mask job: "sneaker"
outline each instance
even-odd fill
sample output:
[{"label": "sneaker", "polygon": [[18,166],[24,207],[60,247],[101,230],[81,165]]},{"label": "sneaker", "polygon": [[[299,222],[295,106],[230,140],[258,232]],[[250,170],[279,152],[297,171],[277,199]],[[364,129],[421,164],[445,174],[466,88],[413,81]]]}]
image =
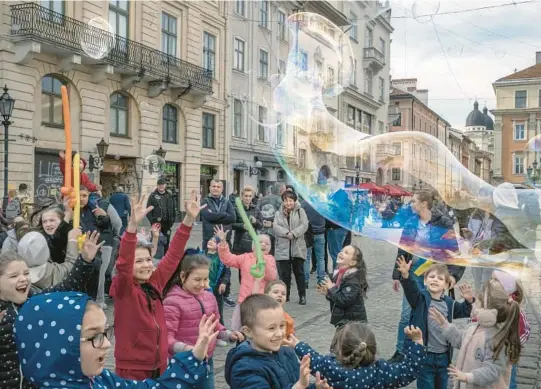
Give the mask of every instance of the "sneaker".
[{"label": "sneaker", "polygon": [[306,298],[304,297],[300,297],[299,302],[300,305],[306,305]]},{"label": "sneaker", "polygon": [[231,299],[228,297],[223,299],[224,303],[224,304],[228,306],[229,307],[235,307],[236,303]]},{"label": "sneaker", "polygon": [[219,339],[218,339],[216,344],[217,344],[218,347],[228,347],[229,343],[223,340]]},{"label": "sneaker", "polygon": [[404,354],[403,354],[398,351],[396,351],[393,355],[388,361],[390,363],[399,363],[403,362],[405,358]]},{"label": "sneaker", "polygon": [[316,268],[312,268],[310,272],[310,274],[315,274],[317,269]]}]

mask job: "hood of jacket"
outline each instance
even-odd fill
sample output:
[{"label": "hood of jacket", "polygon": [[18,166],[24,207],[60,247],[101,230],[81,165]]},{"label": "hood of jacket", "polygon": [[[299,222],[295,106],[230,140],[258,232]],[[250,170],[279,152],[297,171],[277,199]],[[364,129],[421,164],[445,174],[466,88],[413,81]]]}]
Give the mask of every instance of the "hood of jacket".
[{"label": "hood of jacket", "polygon": [[85,309],[90,297],[84,294],[75,292],[62,292],[60,293],[46,293],[31,297],[19,310],[14,330],[23,375],[40,388],[54,387],[71,388],[89,388],[89,378],[84,376],[81,369],[80,356],[80,347],[81,327]]}]

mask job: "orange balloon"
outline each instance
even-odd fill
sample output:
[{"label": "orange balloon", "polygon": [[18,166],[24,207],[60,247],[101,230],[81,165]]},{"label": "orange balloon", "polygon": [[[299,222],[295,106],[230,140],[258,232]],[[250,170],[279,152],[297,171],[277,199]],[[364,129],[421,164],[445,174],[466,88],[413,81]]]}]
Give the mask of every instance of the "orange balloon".
[{"label": "orange balloon", "polygon": [[67,195],[69,193],[69,189],[71,188],[63,187],[61,188],[61,192],[63,195]]},{"label": "orange balloon", "polygon": [[68,204],[70,208],[73,208],[76,204],[76,200],[74,199],[70,199],[69,202],[69,204]]}]

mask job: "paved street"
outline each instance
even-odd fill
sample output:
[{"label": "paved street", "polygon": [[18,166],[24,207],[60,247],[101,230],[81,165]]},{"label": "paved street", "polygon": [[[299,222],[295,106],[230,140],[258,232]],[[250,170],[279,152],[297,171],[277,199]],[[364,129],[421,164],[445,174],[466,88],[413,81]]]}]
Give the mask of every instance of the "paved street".
[{"label": "paved street", "polygon": [[[378,344],[378,353],[381,358],[388,358],[393,354],[396,340],[397,323],[400,315],[402,295],[391,291],[390,272],[393,260],[396,256],[396,248],[384,242],[376,241],[365,238],[357,237],[353,241],[362,249],[368,269],[368,279],[370,288],[365,302],[370,325],[375,332]],[[317,350],[324,353],[328,351],[335,329],[329,324],[330,316],[327,301],[315,291],[315,281],[313,275],[307,297],[307,306],[298,305],[295,287],[292,291],[292,301],[286,305],[287,312],[294,318],[296,325],[296,333],[299,338],[307,342]],[[522,354],[519,375],[519,389],[525,389],[534,388],[535,382],[539,380],[539,327],[533,316],[531,316],[532,336],[529,343]],[[216,383],[216,389],[228,388],[223,373],[226,354],[229,348],[218,347],[214,355]],[[200,245],[201,239],[200,227],[195,226],[189,246],[196,247]],[[238,290],[238,282],[237,271],[233,269],[232,279],[233,283],[232,293],[235,297]],[[233,309],[225,307],[226,326],[229,322]],[[114,368],[114,359],[111,352],[107,367]],[[108,315],[112,323],[112,307],[108,307]],[[470,272],[466,270],[465,279],[471,280]],[[414,388],[415,384],[407,387]]]}]

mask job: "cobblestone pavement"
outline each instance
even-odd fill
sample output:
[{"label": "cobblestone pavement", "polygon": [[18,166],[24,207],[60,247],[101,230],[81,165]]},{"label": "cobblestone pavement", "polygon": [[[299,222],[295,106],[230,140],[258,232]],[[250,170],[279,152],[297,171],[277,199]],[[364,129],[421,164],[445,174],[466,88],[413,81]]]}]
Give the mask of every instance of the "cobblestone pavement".
[{"label": "cobblestone pavement", "polygon": [[[362,250],[368,269],[369,293],[365,302],[369,323],[376,335],[378,347],[378,355],[382,358],[389,358],[394,352],[395,348],[398,322],[401,310],[402,295],[392,291],[390,279],[392,262],[396,255],[396,248],[389,244],[360,237],[355,237],[354,241]],[[307,295],[307,306],[299,306],[295,286],[292,287],[292,301],[286,305],[285,309],[294,319],[298,338],[306,341],[318,351],[324,353],[328,351],[335,330],[329,323],[330,317],[329,306],[326,300],[315,291],[315,279],[313,274]],[[535,383],[539,378],[539,327],[533,316],[531,316],[532,330],[532,336],[522,355],[519,372],[519,389],[525,389],[534,388]],[[224,376],[224,370],[225,358],[229,349],[228,347],[218,347],[214,355],[216,389],[228,388]],[[195,227],[188,247],[196,247],[200,245],[201,239],[200,228]],[[238,289],[238,278],[236,269],[232,269],[232,296],[236,297]],[[224,312],[226,327],[230,321],[233,309],[225,306]],[[114,359],[111,351],[107,364],[107,368],[114,368]],[[113,322],[112,304],[107,309],[108,318]],[[465,281],[471,281],[471,273],[466,270]],[[407,388],[416,388],[415,383]]]}]

